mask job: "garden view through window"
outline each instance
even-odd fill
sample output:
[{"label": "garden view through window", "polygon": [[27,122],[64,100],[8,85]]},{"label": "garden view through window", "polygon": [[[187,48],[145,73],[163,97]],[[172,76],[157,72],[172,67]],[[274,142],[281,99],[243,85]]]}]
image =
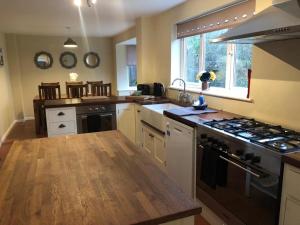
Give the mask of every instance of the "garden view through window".
[{"label": "garden view through window", "polygon": [[221,35],[227,31],[227,29],[219,30],[208,33],[193,36],[182,39],[182,76],[187,82],[189,86],[198,86],[199,82],[196,78],[197,74],[202,71],[214,71],[217,77],[216,80],[210,83],[210,87],[221,88],[231,90],[236,88],[245,89],[248,87],[248,69],[251,69],[252,63],[252,44],[239,44],[239,45],[227,43],[210,43],[211,40]]}]

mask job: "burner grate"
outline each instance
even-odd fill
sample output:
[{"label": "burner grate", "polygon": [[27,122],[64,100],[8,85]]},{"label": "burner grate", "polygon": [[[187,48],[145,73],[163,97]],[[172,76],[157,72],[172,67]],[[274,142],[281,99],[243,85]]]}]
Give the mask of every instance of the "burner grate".
[{"label": "burner grate", "polygon": [[275,126],[259,122],[253,119],[241,118],[233,118],[235,119],[214,120],[203,124],[213,128],[224,131],[237,136],[264,146],[269,148],[275,151],[284,152],[288,152],[293,151],[300,150],[300,133],[290,130],[283,128],[280,126]]}]

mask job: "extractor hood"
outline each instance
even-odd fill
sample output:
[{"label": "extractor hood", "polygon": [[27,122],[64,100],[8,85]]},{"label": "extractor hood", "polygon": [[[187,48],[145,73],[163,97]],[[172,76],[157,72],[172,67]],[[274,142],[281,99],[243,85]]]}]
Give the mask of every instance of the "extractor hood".
[{"label": "extractor hood", "polygon": [[229,42],[236,43],[258,43],[274,41],[292,39],[296,39],[300,38],[300,0],[273,0],[273,5],[260,12],[244,22],[233,28],[221,36],[215,39],[211,40],[212,43]]}]

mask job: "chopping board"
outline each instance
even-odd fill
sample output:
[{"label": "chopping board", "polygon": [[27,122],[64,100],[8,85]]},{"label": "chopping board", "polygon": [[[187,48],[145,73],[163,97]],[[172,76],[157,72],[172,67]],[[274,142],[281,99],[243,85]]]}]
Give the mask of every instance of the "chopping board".
[{"label": "chopping board", "polygon": [[177,116],[182,116],[197,115],[211,113],[217,113],[217,111],[212,109],[198,110],[196,110],[192,107],[187,107],[183,108],[178,108],[167,110],[165,110],[169,113],[175,114]]}]

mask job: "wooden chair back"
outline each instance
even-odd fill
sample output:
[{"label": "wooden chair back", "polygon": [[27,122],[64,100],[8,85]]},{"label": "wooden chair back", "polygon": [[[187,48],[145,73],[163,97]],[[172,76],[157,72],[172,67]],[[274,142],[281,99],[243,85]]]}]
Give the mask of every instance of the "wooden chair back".
[{"label": "wooden chair back", "polygon": [[40,99],[47,100],[51,100],[60,99],[61,97],[61,92],[59,83],[42,83],[42,84],[38,86],[39,96]]},{"label": "wooden chair back", "polygon": [[103,81],[87,81],[88,89],[89,87],[89,92],[92,96],[96,96],[100,95],[99,92],[99,88],[97,88],[103,84]]},{"label": "wooden chair back", "polygon": [[86,84],[81,83],[83,82],[78,83],[72,82],[66,82],[66,90],[67,98],[80,98],[84,96],[88,96],[88,85]]},{"label": "wooden chair back", "polygon": [[105,84],[101,84],[97,83],[99,84],[93,83],[95,84],[91,84],[91,95],[94,96],[106,96],[110,97],[112,93],[111,92],[111,83]]},{"label": "wooden chair back", "polygon": [[112,87],[111,83],[106,83],[108,84],[104,84],[100,87],[102,87],[102,96],[108,96],[108,97],[112,96]]}]

